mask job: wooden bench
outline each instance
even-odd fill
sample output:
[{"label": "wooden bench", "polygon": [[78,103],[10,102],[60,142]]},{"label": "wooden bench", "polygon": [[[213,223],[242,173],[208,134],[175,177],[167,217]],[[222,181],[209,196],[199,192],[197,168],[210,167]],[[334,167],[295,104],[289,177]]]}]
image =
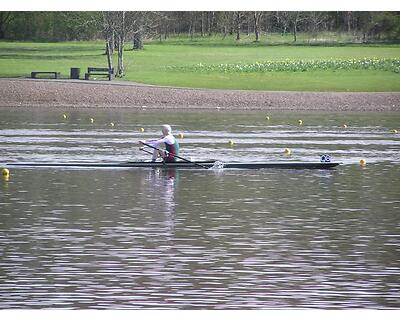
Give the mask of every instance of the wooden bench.
[{"label": "wooden bench", "polygon": [[31,78],[36,78],[37,75],[42,74],[49,75],[53,75],[54,77],[54,79],[60,79],[60,72],[31,72]]},{"label": "wooden bench", "polygon": [[85,80],[89,80],[91,76],[95,75],[102,76],[107,76],[110,81],[114,72],[114,68],[108,69],[110,68],[101,68],[89,67],[87,73],[85,73]]}]

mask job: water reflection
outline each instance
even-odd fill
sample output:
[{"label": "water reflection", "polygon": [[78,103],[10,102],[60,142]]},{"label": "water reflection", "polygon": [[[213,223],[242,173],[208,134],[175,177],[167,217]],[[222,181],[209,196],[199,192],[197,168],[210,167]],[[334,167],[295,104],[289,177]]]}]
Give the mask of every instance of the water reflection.
[{"label": "water reflection", "polygon": [[[177,128],[191,128],[183,142],[185,152],[201,157],[254,161],[262,156],[271,160],[283,160],[281,141],[296,142],[293,158],[308,160],[321,149],[349,162],[335,170],[162,170],[158,169],[76,170],[47,168],[37,169],[13,169],[9,181],[0,182],[0,308],[96,308],[101,309],[176,308],[183,309],[308,308],[400,308],[399,181],[399,138],[376,126],[374,116],[345,115],[352,118],[352,134],[325,123],[326,114],[313,116],[315,125],[302,130],[285,125],[266,125],[259,115],[228,115],[218,116],[174,114],[161,122],[178,121]],[[0,156],[2,160],[9,159],[56,161],[60,160],[123,161],[137,157],[126,137],[139,140],[132,121],[140,121],[152,133],[155,115],[126,115],[130,122],[122,123],[112,130],[66,122],[61,129],[54,125],[54,114],[36,115],[22,113],[2,114],[0,136],[5,145]],[[357,164],[362,155],[375,156],[364,169]],[[97,114],[95,123],[110,123],[112,115]],[[395,117],[389,116],[381,123],[387,127],[395,122]],[[232,148],[227,146],[228,137],[238,143]],[[209,144],[207,135],[214,132],[213,144]],[[335,142],[317,144],[331,138]],[[365,133],[363,137],[357,137],[357,131]]]},{"label": "water reflection", "polygon": [[[398,135],[390,133],[390,129],[397,127],[399,119],[398,113],[371,113],[367,115],[360,113],[344,114],[308,113],[302,115],[308,125],[296,126],[298,114],[279,113],[271,115],[271,120],[265,123],[263,113],[229,113],[188,113],[184,114],[172,113],[162,119],[158,114],[93,111],[93,115],[85,115],[85,111],[79,110],[65,122],[60,123],[60,114],[55,111],[43,113],[28,111],[12,112],[2,111],[0,119],[0,143],[2,150],[0,161],[48,161],[52,160],[65,161],[123,161],[141,159],[143,155],[139,150],[132,150],[132,142],[154,136],[157,132],[157,123],[171,122],[176,130],[185,132],[185,139],[182,139],[182,151],[188,157],[193,157],[199,160],[214,159],[225,161],[264,161],[286,160],[282,150],[289,147],[293,152],[289,159],[306,161],[319,160],[319,154],[330,154],[333,159],[348,164],[358,163],[361,158],[367,158],[369,163],[389,161],[398,163],[400,142]],[[95,124],[87,124],[83,120],[93,116],[97,119]],[[229,140],[235,141],[235,147],[226,147]],[[352,125],[345,129],[340,127],[344,121]],[[147,127],[144,133],[138,132],[137,127]],[[110,121],[118,123],[116,127],[109,127]]]},{"label": "water reflection", "polygon": [[159,214],[165,217],[165,222],[172,236],[174,228],[175,212],[175,195],[179,182],[179,170],[173,169],[175,168],[163,169],[158,168],[156,169],[145,170],[146,173],[141,180],[140,186],[143,191],[141,194],[155,204],[153,207],[154,212]]},{"label": "water reflection", "polygon": [[[0,266],[0,307],[5,308],[23,307],[82,308],[196,308],[325,307],[398,307],[400,284],[398,280],[399,247],[396,238],[398,231],[397,215],[389,207],[399,205],[398,194],[385,191],[388,175],[382,176],[383,168],[376,170],[352,172],[351,167],[333,171],[282,170],[232,170],[215,172],[207,170],[104,170],[100,176],[96,170],[67,170],[43,169],[38,177],[35,170],[21,170],[13,176],[12,189],[1,193]],[[356,182],[365,178],[372,179],[378,188],[368,188],[358,193]],[[384,197],[385,203],[376,202],[374,197]],[[66,186],[76,186],[65,193]],[[25,181],[35,181],[34,187]],[[41,186],[42,192],[37,192],[37,186]]]}]

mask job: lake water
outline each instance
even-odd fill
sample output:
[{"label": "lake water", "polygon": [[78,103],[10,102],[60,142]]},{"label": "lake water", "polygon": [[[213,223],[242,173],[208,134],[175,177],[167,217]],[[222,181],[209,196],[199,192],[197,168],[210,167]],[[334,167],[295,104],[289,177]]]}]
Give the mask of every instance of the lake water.
[{"label": "lake water", "polygon": [[[142,308],[175,309],[325,308],[400,308],[400,134],[390,133],[394,129],[400,130],[400,113],[269,113],[270,120],[265,119],[267,113],[201,112],[170,113],[120,110],[26,110],[0,109],[0,163],[11,161],[119,161],[149,159],[148,155],[138,149],[137,140],[160,136],[160,124],[171,123],[176,134],[182,133],[181,156],[199,160],[211,159],[247,161],[280,160],[319,161],[319,154],[330,154],[332,159],[344,163],[335,170],[206,170],[11,168],[11,178],[0,180],[0,308],[55,308],[138,309]],[[367,166],[363,168],[358,165],[360,159],[367,159]],[[293,151],[289,157],[283,153],[285,147]],[[236,143],[229,147],[229,139]]]}]

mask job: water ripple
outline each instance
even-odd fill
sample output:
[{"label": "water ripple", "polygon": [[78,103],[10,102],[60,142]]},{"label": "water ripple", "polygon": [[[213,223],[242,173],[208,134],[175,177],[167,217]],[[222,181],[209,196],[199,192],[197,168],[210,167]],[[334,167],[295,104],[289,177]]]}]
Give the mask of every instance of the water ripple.
[{"label": "water ripple", "polygon": [[[30,160],[59,161],[63,160],[120,161],[146,158],[133,142],[159,134],[158,122],[169,122],[186,136],[181,141],[183,154],[203,159],[210,158],[247,161],[258,159],[281,160],[295,159],[308,161],[318,159],[320,153],[328,153],[347,164],[333,171],[281,170],[240,170],[200,171],[122,170],[14,169],[10,181],[0,181],[0,308],[115,309],[160,309],[359,308],[398,309],[400,300],[399,189],[399,137],[389,132],[398,122],[398,115],[276,114],[271,116],[275,124],[266,123],[261,114],[171,114],[165,115],[97,112],[94,125],[86,123],[88,116],[77,110],[68,122],[62,122],[58,113],[37,114],[30,111],[15,113],[0,112],[0,140],[2,147],[0,162]],[[367,158],[369,164],[364,169],[356,165],[361,157]],[[289,159],[282,154],[285,147],[291,147],[293,154]],[[343,122],[351,123],[351,129],[346,131],[340,127]],[[306,125],[300,128],[296,123],[300,115]],[[119,124],[113,129],[106,125],[112,121]],[[230,138],[237,142],[233,147],[226,144]],[[138,133],[138,127],[146,127],[145,134]]]}]

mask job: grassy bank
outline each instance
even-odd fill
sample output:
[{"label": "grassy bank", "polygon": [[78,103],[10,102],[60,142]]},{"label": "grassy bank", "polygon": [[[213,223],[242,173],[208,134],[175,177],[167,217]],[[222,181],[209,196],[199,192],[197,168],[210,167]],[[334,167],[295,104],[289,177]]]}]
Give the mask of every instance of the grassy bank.
[{"label": "grassy bank", "polygon": [[[322,66],[324,61],[347,61],[353,59],[400,59],[400,45],[365,46],[361,45],[339,46],[306,46],[278,45],[272,46],[256,44],[245,45],[246,38],[242,40],[243,45],[229,44],[230,39],[222,45],[217,41],[194,40],[190,42],[178,38],[165,42],[155,41],[148,43],[142,51],[130,51],[130,43],[126,44],[125,58],[126,75],[123,80],[153,84],[188,87],[267,90],[329,91],[400,91],[400,74],[393,71],[373,68],[359,69],[350,67],[333,69],[316,67],[303,71],[291,70],[259,72],[255,71],[239,72],[228,72],[212,67],[221,64],[240,65],[248,65],[256,63],[291,61],[295,63],[301,61],[306,64],[310,61],[318,61]],[[35,43],[25,42],[0,42],[0,77],[24,77],[29,75],[31,71],[59,71],[67,78],[71,67],[79,67],[83,73],[89,66],[106,66],[103,41],[95,42]],[[211,66],[211,70],[199,70],[195,66],[201,64]]]}]

